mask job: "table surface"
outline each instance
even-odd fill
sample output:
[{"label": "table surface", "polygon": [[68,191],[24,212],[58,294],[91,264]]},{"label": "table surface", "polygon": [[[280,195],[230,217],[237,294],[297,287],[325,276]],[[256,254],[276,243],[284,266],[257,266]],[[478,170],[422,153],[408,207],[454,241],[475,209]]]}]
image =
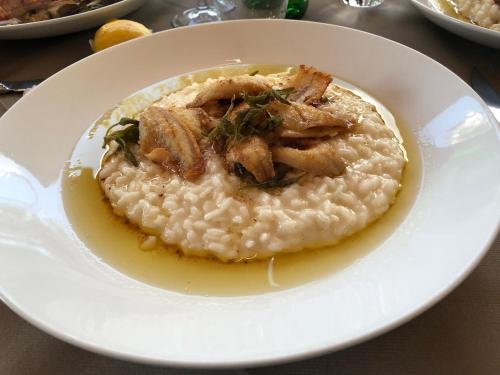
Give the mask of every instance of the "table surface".
[{"label": "table surface", "polygon": [[[134,364],[93,354],[60,341],[31,326],[0,302],[0,374],[189,374],[206,373],[251,374],[306,374],[317,373],[340,374],[463,374],[500,375],[500,236],[475,271],[454,291],[442,301],[412,321],[378,338],[342,351],[296,363],[251,369],[220,371],[202,371],[161,368]],[[311,0],[305,19],[313,21],[342,25],[374,33],[406,45],[427,55],[444,65],[468,82],[472,66],[478,67],[496,87],[500,88],[500,51],[481,46],[444,31],[428,21],[405,0],[386,0],[382,6],[370,10],[346,7],[338,0]],[[39,40],[13,41],[0,41],[0,80],[23,80],[48,77],[65,67],[91,54],[89,41],[95,30]],[[145,6],[126,17],[141,22],[156,31],[170,28],[170,21],[173,15],[194,4],[194,1],[149,0]],[[18,99],[18,95],[0,96],[0,116]]]}]

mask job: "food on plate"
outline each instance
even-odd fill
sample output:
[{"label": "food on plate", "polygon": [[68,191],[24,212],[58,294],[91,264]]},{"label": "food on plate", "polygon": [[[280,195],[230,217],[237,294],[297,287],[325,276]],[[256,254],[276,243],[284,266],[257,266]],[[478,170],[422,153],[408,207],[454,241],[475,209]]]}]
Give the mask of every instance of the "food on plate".
[{"label": "food on plate", "polygon": [[0,25],[14,24],[41,21],[62,17],[97,9],[116,2],[120,0],[0,0]]},{"label": "food on plate", "polygon": [[458,18],[483,27],[491,29],[491,30],[500,31],[500,0],[437,0],[439,7],[444,10],[450,9],[447,13],[451,14]]},{"label": "food on plate", "polygon": [[99,28],[96,32],[94,39],[91,43],[95,53],[104,49],[129,40],[140,37],[149,35],[153,32],[140,23],[129,20],[120,19],[118,20],[111,20]]},{"label": "food on plate", "polygon": [[483,27],[498,31],[500,31],[500,0],[455,0],[457,9],[460,14],[468,18],[473,23]]},{"label": "food on plate", "polygon": [[230,77],[210,78],[166,95],[132,118],[124,118],[108,129],[104,141],[107,148],[98,175],[100,186],[116,214],[125,218],[149,235],[156,236],[167,245],[176,245],[184,254],[213,257],[226,261],[271,257],[276,254],[335,244],[342,239],[359,231],[384,214],[393,203],[399,190],[406,161],[404,149],[392,130],[387,126],[375,107],[350,91],[333,83],[331,75],[301,64],[296,70],[266,75],[256,72]]}]

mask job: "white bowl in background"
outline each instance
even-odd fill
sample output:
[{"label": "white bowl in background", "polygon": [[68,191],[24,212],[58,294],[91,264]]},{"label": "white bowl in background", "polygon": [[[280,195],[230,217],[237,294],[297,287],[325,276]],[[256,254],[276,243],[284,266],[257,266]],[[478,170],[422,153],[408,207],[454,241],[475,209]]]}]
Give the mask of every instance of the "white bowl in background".
[{"label": "white bowl in background", "polygon": [[465,22],[445,14],[438,8],[432,0],[410,0],[413,5],[426,17],[431,21],[449,31],[472,41],[494,48],[500,49],[500,32],[481,27],[480,26]]}]

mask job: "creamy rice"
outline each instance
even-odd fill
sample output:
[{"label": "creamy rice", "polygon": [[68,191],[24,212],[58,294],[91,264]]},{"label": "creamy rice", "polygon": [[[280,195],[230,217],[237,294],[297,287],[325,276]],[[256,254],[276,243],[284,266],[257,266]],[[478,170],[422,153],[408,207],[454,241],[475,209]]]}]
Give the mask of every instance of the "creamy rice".
[{"label": "creamy rice", "polygon": [[[278,253],[331,244],[362,229],[382,215],[394,201],[400,186],[405,159],[401,145],[373,106],[352,93],[332,84],[326,93],[336,98],[332,106],[336,111],[355,113],[359,116],[360,123],[353,131],[336,137],[335,141],[337,153],[348,166],[343,175],[333,178],[307,175],[297,183],[276,191],[268,191],[255,188],[241,188],[241,179],[227,172],[220,157],[214,153],[207,156],[207,172],[194,182],[190,182],[161,168],[147,159],[139,157],[139,167],[135,167],[124,160],[122,153],[115,153],[103,163],[99,176],[101,185],[116,214],[123,216],[149,234],[158,236],[164,243],[176,245],[186,254],[211,255],[225,261],[271,256]],[[182,105],[195,95],[197,84],[168,96],[159,105]],[[280,75],[269,77],[270,82],[279,83]]]},{"label": "creamy rice", "polygon": [[464,16],[470,19],[474,23],[480,26],[494,30],[500,31],[500,5],[493,0],[455,0],[459,12]]}]

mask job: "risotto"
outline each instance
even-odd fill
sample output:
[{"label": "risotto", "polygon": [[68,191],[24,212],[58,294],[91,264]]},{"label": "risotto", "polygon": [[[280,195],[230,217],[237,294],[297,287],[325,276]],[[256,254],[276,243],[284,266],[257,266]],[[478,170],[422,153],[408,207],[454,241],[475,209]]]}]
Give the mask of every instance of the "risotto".
[{"label": "risotto", "polygon": [[456,6],[459,13],[470,20],[473,23],[483,27],[498,31],[500,31],[500,1],[496,0],[455,0]]},{"label": "risotto", "polygon": [[105,136],[109,149],[104,159],[98,176],[101,186],[115,213],[126,218],[145,232],[169,245],[176,245],[184,254],[215,257],[223,261],[270,257],[274,254],[333,244],[359,231],[384,214],[396,199],[406,161],[402,146],[375,108],[348,90],[332,84],[330,75],[302,65],[296,74],[246,75],[229,78],[210,79],[200,84],[196,83],[165,97],[133,119],[125,119]]}]

